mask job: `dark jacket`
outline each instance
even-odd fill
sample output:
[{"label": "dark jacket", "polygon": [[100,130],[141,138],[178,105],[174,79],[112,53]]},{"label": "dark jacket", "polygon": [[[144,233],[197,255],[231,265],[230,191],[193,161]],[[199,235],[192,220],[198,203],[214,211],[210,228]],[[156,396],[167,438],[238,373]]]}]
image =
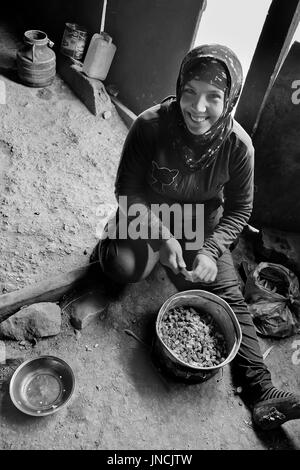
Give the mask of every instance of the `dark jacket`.
[{"label": "dark jacket", "polygon": [[219,151],[216,160],[207,168],[192,172],[187,170],[182,159],[172,151],[172,143],[168,137],[165,119],[161,104],[157,105],[142,113],[132,125],[125,142],[118,170],[115,187],[116,198],[125,194],[128,198],[128,204],[139,203],[145,204],[145,223],[160,224],[160,232],[165,239],[170,233],[167,227],[162,226],[161,222],[153,217],[149,219],[150,203],[203,203],[205,216],[205,238],[203,246],[199,251],[216,260],[227,249],[240,233],[250,217],[253,201],[253,185],[254,151],[250,137],[236,121],[232,120],[231,130]]}]

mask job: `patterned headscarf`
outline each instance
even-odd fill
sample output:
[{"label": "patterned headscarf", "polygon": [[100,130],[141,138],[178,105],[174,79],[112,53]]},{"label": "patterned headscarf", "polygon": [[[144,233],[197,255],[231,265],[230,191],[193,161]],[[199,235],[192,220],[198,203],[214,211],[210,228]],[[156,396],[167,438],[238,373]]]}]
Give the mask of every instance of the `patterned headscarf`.
[{"label": "patterned headscarf", "polygon": [[194,79],[202,81],[208,83],[217,87],[225,93],[227,90],[230,80],[227,76],[227,71],[224,65],[219,61],[210,57],[204,57],[203,59],[190,67],[184,74],[183,80],[181,84],[181,93],[186,83]]},{"label": "patterned headscarf", "polygon": [[[232,120],[231,113],[237,101],[241,91],[243,77],[241,64],[233,51],[227,47],[221,45],[214,44],[200,46],[191,50],[185,57],[181,65],[176,87],[176,99],[165,103],[171,107],[175,106],[177,113],[176,121],[170,122],[169,127],[170,136],[172,143],[173,151],[177,154],[181,156],[187,169],[192,172],[200,169],[204,169],[210,166],[216,158],[219,150],[229,133],[232,127]],[[183,86],[189,79],[189,72],[195,71],[197,67],[204,63],[208,64],[210,60],[220,62],[226,73],[226,87],[224,101],[224,108],[221,116],[211,127],[208,131],[201,135],[194,135],[188,129],[185,123],[180,107],[180,100]]]}]

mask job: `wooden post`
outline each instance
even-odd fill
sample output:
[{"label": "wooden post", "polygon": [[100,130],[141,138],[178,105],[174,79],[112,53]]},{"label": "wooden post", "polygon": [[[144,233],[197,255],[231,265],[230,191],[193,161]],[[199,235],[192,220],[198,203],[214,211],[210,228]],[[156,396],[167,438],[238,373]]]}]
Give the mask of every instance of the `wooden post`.
[{"label": "wooden post", "polygon": [[267,16],[256,48],[238,105],[235,115],[235,119],[240,123],[251,136],[255,133],[262,108],[271,89],[280,67],[288,51],[290,43],[298,25],[300,16],[300,0],[273,0]]},{"label": "wooden post", "polygon": [[0,296],[0,323],[5,320],[24,306],[39,302],[55,302],[61,299],[63,295],[64,295],[81,282],[89,278],[97,273],[98,270],[100,274],[100,265],[98,261],[87,265],[67,273],[60,274],[54,277],[21,289]]}]

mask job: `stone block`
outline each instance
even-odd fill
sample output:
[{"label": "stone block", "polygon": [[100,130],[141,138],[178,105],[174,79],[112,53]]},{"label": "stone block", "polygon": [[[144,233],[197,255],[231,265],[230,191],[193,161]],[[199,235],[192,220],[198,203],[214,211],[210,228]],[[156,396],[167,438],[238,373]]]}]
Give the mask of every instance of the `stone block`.
[{"label": "stone block", "polygon": [[112,103],[110,97],[106,91],[104,84],[99,80],[87,77],[82,71],[82,63],[78,61],[75,61],[68,57],[58,54],[57,57],[57,72],[86,106],[93,115],[100,115],[112,109]]},{"label": "stone block", "polygon": [[60,333],[61,327],[61,309],[57,304],[48,302],[41,302],[23,308],[6,320],[0,324],[0,336],[6,338],[17,340],[31,340],[34,338],[38,338],[52,336]]}]

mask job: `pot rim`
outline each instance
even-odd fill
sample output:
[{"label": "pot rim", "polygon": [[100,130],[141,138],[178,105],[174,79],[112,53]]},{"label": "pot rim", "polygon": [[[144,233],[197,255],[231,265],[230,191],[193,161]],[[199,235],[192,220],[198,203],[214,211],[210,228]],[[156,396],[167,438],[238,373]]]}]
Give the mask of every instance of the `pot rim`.
[{"label": "pot rim", "polygon": [[[242,339],[242,333],[240,325],[236,316],[229,304],[223,299],[217,295],[204,290],[195,289],[193,290],[188,290],[175,293],[164,302],[158,313],[156,321],[156,336],[163,346],[174,359],[180,364],[191,369],[199,371],[209,371],[219,369],[231,362],[236,355],[240,347]],[[175,356],[173,351],[167,346],[161,337],[159,331],[159,327],[163,315],[169,308],[171,303],[175,300],[184,297],[197,297],[201,296],[214,301],[222,305],[228,313],[234,327],[236,333],[236,337],[233,345],[225,360],[216,366],[202,367],[192,365],[182,360]]]},{"label": "pot rim", "polygon": [[[40,30],[29,30],[24,33],[24,40],[26,43],[38,45],[43,45],[47,44],[49,40],[47,34],[44,32]],[[40,38],[36,38],[32,37],[36,34],[37,35],[42,35],[44,36]]]}]

